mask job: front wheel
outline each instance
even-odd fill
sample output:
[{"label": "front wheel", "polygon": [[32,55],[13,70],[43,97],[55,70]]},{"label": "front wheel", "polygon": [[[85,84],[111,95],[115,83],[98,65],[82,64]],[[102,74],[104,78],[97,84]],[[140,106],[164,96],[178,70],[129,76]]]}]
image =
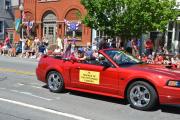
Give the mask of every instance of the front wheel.
[{"label": "front wheel", "polygon": [[55,93],[62,92],[64,89],[64,82],[63,78],[61,74],[55,71],[52,71],[48,73],[47,79],[48,87],[50,91]]},{"label": "front wheel", "polygon": [[142,81],[137,81],[133,83],[128,87],[127,93],[127,97],[128,101],[133,108],[140,110],[150,110],[155,107],[155,106],[157,103],[158,99],[157,94],[155,90],[149,83]]}]

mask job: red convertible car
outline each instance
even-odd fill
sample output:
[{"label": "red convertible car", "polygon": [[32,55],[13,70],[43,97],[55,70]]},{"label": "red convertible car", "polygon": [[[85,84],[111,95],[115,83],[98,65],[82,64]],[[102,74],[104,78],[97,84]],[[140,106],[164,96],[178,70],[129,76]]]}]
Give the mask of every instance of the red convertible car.
[{"label": "red convertible car", "polygon": [[96,94],[108,96],[112,97],[121,98],[127,99],[131,106],[136,109],[143,110],[150,110],[158,104],[180,104],[180,70],[171,69],[166,67],[162,65],[153,65],[144,63],[123,51],[115,49],[107,49],[103,50],[100,50],[97,58],[90,58],[82,62],[76,61],[75,59],[71,59],[58,57],[54,57],[45,55],[40,59],[36,72],[38,80],[47,83],[48,87],[51,92],[60,92],[64,90],[62,89],[67,89]]}]

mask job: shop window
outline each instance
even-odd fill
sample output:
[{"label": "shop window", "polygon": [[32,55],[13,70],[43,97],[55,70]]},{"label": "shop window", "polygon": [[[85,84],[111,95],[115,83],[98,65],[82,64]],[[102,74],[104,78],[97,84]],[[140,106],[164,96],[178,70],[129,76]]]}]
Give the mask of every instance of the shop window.
[{"label": "shop window", "polygon": [[170,52],[171,49],[172,43],[172,32],[168,32],[168,37],[167,48]]},{"label": "shop window", "polygon": [[10,6],[11,4],[9,0],[6,0],[5,3],[5,9],[8,10],[10,9]]},{"label": "shop window", "polygon": [[[71,38],[76,38],[77,40],[81,40],[82,36],[82,25],[81,24],[77,26],[74,26],[78,23],[69,23],[71,24],[75,24],[73,25],[72,25],[72,27],[67,25],[66,26],[66,36],[69,36]],[[72,28],[74,27],[73,26],[75,27],[77,28]]]},{"label": "shop window", "polygon": [[0,21],[0,33],[3,33],[3,21]]},{"label": "shop window", "polygon": [[168,30],[172,30],[173,28],[173,23],[174,22],[170,21],[168,26]]}]

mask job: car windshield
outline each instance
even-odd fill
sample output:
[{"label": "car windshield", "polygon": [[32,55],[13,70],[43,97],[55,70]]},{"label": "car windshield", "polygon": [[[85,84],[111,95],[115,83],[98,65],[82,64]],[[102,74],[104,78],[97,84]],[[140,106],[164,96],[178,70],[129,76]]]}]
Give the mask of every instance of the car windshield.
[{"label": "car windshield", "polygon": [[129,54],[124,51],[116,50],[106,50],[105,52],[114,62],[120,66],[121,65],[131,65],[138,64],[142,64],[143,62]]}]

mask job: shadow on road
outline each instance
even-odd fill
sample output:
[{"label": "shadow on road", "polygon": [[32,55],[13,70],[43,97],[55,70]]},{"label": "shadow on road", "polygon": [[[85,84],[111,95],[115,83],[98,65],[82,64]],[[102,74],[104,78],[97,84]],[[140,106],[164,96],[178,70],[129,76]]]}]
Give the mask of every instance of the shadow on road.
[{"label": "shadow on road", "polygon": [[[115,98],[109,97],[98,95],[93,94],[85,93],[74,91],[70,91],[70,92],[69,94],[78,96],[82,97],[91,98],[89,99],[94,99],[98,100],[103,101],[114,103],[120,104],[123,105],[128,105],[128,102],[126,100],[122,99]],[[180,116],[180,105],[174,106],[176,105],[158,105],[160,106],[156,106],[153,110],[149,111],[145,111],[148,112],[152,112],[160,110],[162,112],[175,114],[179,114]]]},{"label": "shadow on road", "polygon": [[44,85],[44,86],[41,87],[47,89],[48,89],[48,85]]},{"label": "shadow on road", "polygon": [[[68,93],[70,91],[66,90],[62,90],[64,91],[59,94],[61,94]],[[42,86],[42,88],[49,89],[48,86],[49,85],[46,85]]]},{"label": "shadow on road", "polygon": [[126,102],[126,100],[116,98],[104,96],[94,94],[86,93],[75,91],[70,91],[69,93],[70,95],[74,95],[82,97],[91,98],[89,99],[94,99],[98,100],[103,101],[114,103],[125,105],[129,104]]},{"label": "shadow on road", "polygon": [[[65,90],[60,94],[69,93],[70,95],[74,95],[76,96],[90,98],[90,99],[94,99],[107,102],[119,104],[126,106],[124,105],[128,105],[128,102],[126,100],[122,99],[121,99],[110,97],[98,95],[87,93],[79,92],[77,91]],[[145,111],[147,112],[151,112],[160,110],[162,112],[175,114],[179,114],[180,116],[180,105],[158,105],[160,106],[156,106],[153,110],[149,111]],[[41,87],[48,89],[48,86],[47,85],[45,85]]]},{"label": "shadow on road", "polygon": [[175,114],[179,114],[180,116],[180,105],[174,106],[176,105],[161,105],[160,108],[162,112],[170,113]]}]

